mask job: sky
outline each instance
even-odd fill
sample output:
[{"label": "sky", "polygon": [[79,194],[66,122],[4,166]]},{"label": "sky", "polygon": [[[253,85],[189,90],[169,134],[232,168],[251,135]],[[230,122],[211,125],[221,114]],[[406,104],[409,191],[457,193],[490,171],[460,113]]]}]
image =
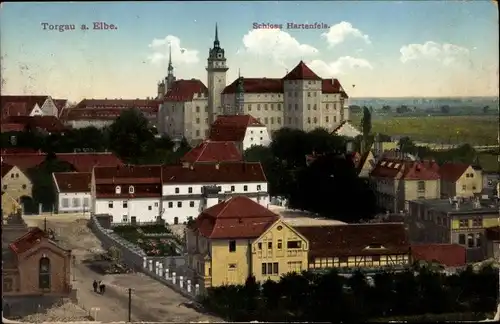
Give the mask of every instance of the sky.
[{"label": "sky", "polygon": [[[497,8],[490,0],[470,1],[296,1],[292,2],[274,1],[138,2],[62,3],[11,2],[2,4],[0,24],[0,48],[2,59],[2,94],[25,95],[41,94],[78,101],[84,98],[140,98],[157,96],[157,82],[166,76],[168,45],[172,47],[172,57],[176,78],[181,79],[197,78],[207,83],[206,63],[209,48],[213,46],[215,24],[218,24],[220,44],[225,50],[228,66],[227,83],[234,81],[239,71],[243,77],[281,78],[302,60],[322,78],[338,78],[350,97],[432,97],[499,96],[499,45]],[[112,30],[93,30],[93,22],[104,22],[117,28]],[[318,24],[321,29],[287,28],[289,24]],[[75,30],[49,30],[54,25],[75,25]],[[262,28],[264,24],[274,24],[281,28]],[[82,23],[89,28],[82,30]]]}]

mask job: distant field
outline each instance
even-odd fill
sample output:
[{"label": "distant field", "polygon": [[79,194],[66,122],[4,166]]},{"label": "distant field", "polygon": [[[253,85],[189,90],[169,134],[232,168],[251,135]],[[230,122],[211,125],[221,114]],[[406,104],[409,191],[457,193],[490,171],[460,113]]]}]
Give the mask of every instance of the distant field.
[{"label": "distant field", "polygon": [[[433,143],[458,143],[462,144],[467,143],[471,145],[493,145],[497,144],[497,133],[499,125],[499,119],[495,116],[423,116],[419,117],[396,117],[388,119],[372,119],[372,132],[393,135],[409,136],[412,140]],[[361,115],[353,115],[351,119],[354,126],[360,126]]]},{"label": "distant field", "polygon": [[498,158],[496,155],[490,154],[479,154],[478,159],[479,159],[479,163],[483,169],[484,171],[491,172],[497,172],[499,171]]}]

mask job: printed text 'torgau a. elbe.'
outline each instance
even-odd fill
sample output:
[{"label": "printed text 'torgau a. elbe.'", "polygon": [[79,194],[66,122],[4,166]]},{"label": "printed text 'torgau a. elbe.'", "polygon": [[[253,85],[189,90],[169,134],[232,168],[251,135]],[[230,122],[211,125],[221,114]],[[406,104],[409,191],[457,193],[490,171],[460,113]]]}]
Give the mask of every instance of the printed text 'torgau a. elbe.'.
[{"label": "printed text 'torgau a. elbe.'", "polygon": [[[42,29],[48,31],[56,31],[60,32],[69,31],[73,31],[77,29],[75,24],[54,24],[43,22],[41,24]],[[109,24],[105,22],[93,22],[90,28],[87,24],[83,24],[80,26],[80,30],[116,30],[119,28],[113,24]]]}]

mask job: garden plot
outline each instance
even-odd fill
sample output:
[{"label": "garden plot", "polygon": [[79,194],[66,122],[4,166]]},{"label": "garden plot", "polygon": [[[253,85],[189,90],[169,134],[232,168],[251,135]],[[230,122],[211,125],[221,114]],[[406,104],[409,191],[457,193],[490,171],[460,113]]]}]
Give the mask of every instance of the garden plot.
[{"label": "garden plot", "polygon": [[156,224],[152,225],[120,225],[113,228],[113,232],[120,236],[124,239],[138,246],[145,252],[147,256],[178,256],[181,254],[183,245],[181,239],[172,233],[168,227],[160,224]]}]

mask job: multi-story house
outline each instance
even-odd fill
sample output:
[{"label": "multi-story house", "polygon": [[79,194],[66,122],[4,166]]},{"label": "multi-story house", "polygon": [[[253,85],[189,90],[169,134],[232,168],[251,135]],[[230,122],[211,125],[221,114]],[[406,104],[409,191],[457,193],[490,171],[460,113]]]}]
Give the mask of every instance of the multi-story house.
[{"label": "multi-story house", "polygon": [[216,141],[205,140],[197,146],[193,148],[181,158],[181,162],[183,165],[187,165],[195,163],[207,163],[230,162],[238,162],[243,160],[242,156],[239,151],[235,143],[236,142]]},{"label": "multi-story house", "polygon": [[293,228],[309,241],[308,254],[308,269],[313,270],[321,270],[335,268],[342,272],[349,272],[359,268],[374,271],[389,268],[395,270],[405,268],[411,264],[410,246],[404,224],[400,223],[380,223],[374,224],[331,225],[327,226],[297,226]]},{"label": "multi-story house", "polygon": [[190,272],[199,284],[206,287],[220,286],[226,284],[243,284],[250,275],[254,275],[257,281],[264,281],[268,279],[278,280],[281,275],[291,271],[299,271],[307,269],[307,257],[308,241],[296,230],[279,219],[281,218],[266,208],[246,197],[236,196],[215,205],[203,211],[189,227],[186,232],[186,240],[188,255],[188,267]]},{"label": "multi-story house", "polygon": [[90,212],[91,202],[90,186],[92,173],[88,172],[58,172],[52,174],[56,195],[55,211],[58,213],[81,213]]},{"label": "multi-story house", "polygon": [[439,167],[439,172],[441,179],[441,192],[442,198],[459,197],[468,198],[481,193],[483,189],[483,181],[482,170],[469,164],[457,163],[445,163]]},{"label": "multi-story house", "polygon": [[[177,223],[196,218],[199,213],[217,203],[231,197],[238,195],[246,196],[265,207],[269,205],[268,185],[264,172],[260,163],[240,162],[223,162],[219,163],[200,163],[180,165],[167,165],[162,167],[162,218],[169,223]],[[216,187],[216,192],[207,193],[206,187]]]},{"label": "multi-story house", "polygon": [[161,167],[157,166],[136,166],[124,165],[126,166],[104,167],[94,167],[91,180],[91,213],[96,215],[99,214],[108,214],[112,216],[114,222],[145,222],[156,221],[161,215],[161,198],[162,194]]},{"label": "multi-story house", "polygon": [[260,121],[249,115],[225,115],[223,116],[219,116],[210,128],[209,139],[213,141],[230,141],[235,143],[240,151],[243,152],[247,149],[253,146],[268,146],[271,142],[271,140],[267,129]]},{"label": "multi-story house", "polygon": [[377,198],[378,205],[387,210],[396,213],[407,210],[407,205],[409,201],[417,199],[433,199],[440,198],[441,193],[440,186],[439,166],[433,161],[411,161],[400,159],[383,158],[379,160],[373,169],[370,173],[370,179],[374,188]]},{"label": "multi-story house", "polygon": [[497,227],[491,227],[486,229],[486,232],[485,236],[486,240],[485,249],[485,258],[488,259],[492,258],[496,260],[500,260],[500,226],[495,226]]},{"label": "multi-story house", "polygon": [[458,244],[467,248],[467,260],[471,262],[482,260],[485,254],[484,247],[484,239],[485,229],[498,226],[498,203],[493,200],[482,200],[473,199],[467,200],[460,198],[456,200],[450,199],[438,199],[418,200],[410,201],[409,206],[408,213],[405,220],[409,230],[409,236],[412,243],[435,243]]},{"label": "multi-story house", "polygon": [[61,115],[61,119],[65,124],[74,128],[83,128],[91,126],[98,128],[103,128],[113,123],[115,119],[119,117],[123,110],[133,108],[138,109],[149,121],[152,126],[156,127],[157,123],[157,118],[160,102],[155,99],[84,99],[71,109],[65,109]]},{"label": "multi-story house", "polygon": [[65,108],[67,101],[63,100],[52,99],[50,96],[27,96],[3,95],[0,97],[1,105],[1,114],[2,123],[7,117],[16,116],[53,116],[58,117],[60,112]]},{"label": "multi-story house", "polygon": [[190,140],[201,140],[208,137],[209,128],[219,115],[251,115],[264,124],[270,134],[283,127],[295,128],[307,131],[320,127],[332,130],[349,118],[348,96],[337,79],[323,79],[317,75],[302,61],[283,78],[244,78],[240,76],[229,85],[226,84],[226,75],[229,68],[224,50],[220,44],[217,25],[213,45],[209,50],[207,61],[207,87],[199,80],[176,80],[171,58],[169,58],[168,74],[158,85],[158,99],[163,100],[160,110],[158,128],[160,133],[165,133],[174,138],[184,137]]},{"label": "multi-story house", "polygon": [[8,196],[18,202],[21,202],[23,197],[32,197],[32,182],[24,172],[18,167],[14,165],[9,164],[2,162],[1,165],[1,172],[2,178],[1,182],[2,188],[2,192],[8,193]]}]

